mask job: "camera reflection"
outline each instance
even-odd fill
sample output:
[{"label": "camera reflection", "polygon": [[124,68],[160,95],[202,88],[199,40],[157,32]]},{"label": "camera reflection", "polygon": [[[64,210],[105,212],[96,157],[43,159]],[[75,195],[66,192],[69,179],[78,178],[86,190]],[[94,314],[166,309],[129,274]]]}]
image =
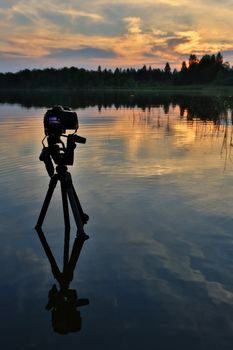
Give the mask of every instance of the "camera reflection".
[{"label": "camera reflection", "polygon": [[80,312],[78,308],[89,304],[89,299],[85,298],[79,298],[76,290],[69,288],[70,284],[73,280],[73,276],[84,242],[88,239],[88,235],[77,235],[74,241],[72,249],[69,255],[70,228],[65,228],[64,250],[63,269],[61,272],[44,234],[41,228],[37,228],[36,230],[47,257],[50,263],[52,272],[54,277],[57,281],[58,285],[54,284],[48,294],[48,302],[46,306],[46,309],[51,311],[52,315],[52,325],[55,332],[62,334],[66,334],[72,332],[79,332],[82,327],[82,320]]}]

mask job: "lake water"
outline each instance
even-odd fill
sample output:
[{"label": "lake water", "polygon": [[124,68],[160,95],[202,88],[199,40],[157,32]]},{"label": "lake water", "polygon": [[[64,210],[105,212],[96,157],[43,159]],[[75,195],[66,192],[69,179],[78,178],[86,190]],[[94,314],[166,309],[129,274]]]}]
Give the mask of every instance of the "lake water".
[{"label": "lake water", "polygon": [[[48,294],[54,284],[59,287],[45,250],[34,228],[48,187],[49,179],[43,163],[38,159],[42,146],[41,141],[44,136],[43,116],[48,107],[48,100],[38,99],[20,100],[20,97],[0,99],[0,162],[1,166],[0,183],[1,201],[0,205],[1,223],[0,250],[1,281],[0,286],[0,308],[1,312],[0,343],[2,349],[164,349],[233,349],[233,157],[231,153],[232,113],[232,98],[182,97],[156,96],[152,98],[129,95],[121,104],[121,99],[91,103],[74,97],[67,103],[78,112],[80,126],[78,134],[87,138],[87,143],[76,147],[74,165],[69,167],[81,204],[90,217],[84,231],[91,237],[84,244],[69,288],[77,291],[79,298],[89,298],[89,305],[73,308],[74,319],[65,322],[68,311],[55,314],[54,307],[47,310]],[[43,232],[52,253],[61,271],[63,266],[64,242],[64,225],[59,185],[55,191],[43,227]],[[70,236],[70,251],[76,235],[75,225],[72,218]],[[54,326],[54,318],[57,314],[59,324]],[[66,103],[64,98],[58,97],[58,103]]]}]

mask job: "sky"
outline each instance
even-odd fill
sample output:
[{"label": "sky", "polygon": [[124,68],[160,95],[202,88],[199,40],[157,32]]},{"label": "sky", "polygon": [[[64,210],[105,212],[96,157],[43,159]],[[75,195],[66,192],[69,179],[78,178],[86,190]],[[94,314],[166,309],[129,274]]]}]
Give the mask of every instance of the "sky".
[{"label": "sky", "polygon": [[180,69],[182,61],[188,60],[190,54],[196,54],[199,58],[205,54],[215,54],[221,50],[225,61],[233,65],[233,0],[191,0],[87,0],[48,0],[0,0],[0,72],[15,71],[27,68],[31,69],[36,68],[74,66],[89,69],[97,69],[98,67],[115,69],[117,67],[140,67],[144,65],[163,68],[168,61],[172,68]]}]

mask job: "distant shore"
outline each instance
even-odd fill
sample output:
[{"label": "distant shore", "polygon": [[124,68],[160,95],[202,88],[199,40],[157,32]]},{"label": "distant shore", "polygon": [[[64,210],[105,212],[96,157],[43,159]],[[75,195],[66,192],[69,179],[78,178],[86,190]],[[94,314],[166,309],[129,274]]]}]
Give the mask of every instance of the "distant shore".
[{"label": "distant shore", "polygon": [[9,93],[28,93],[32,94],[37,93],[51,93],[55,92],[60,93],[88,93],[92,92],[105,93],[117,93],[122,94],[126,93],[159,94],[175,94],[198,95],[219,95],[233,96],[233,86],[202,85],[183,85],[179,86],[169,85],[159,85],[161,86],[151,87],[129,88],[90,88],[86,89],[64,88],[32,88],[34,89],[16,88],[0,89],[0,94]]}]

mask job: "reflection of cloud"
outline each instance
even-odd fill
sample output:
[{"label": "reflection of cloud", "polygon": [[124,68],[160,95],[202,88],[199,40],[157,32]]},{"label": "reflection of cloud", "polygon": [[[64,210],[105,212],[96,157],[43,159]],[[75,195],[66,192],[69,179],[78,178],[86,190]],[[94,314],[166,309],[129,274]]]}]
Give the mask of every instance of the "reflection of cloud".
[{"label": "reflection of cloud", "polygon": [[[136,228],[133,232],[132,242],[133,240],[135,247],[139,246],[144,248],[144,259],[137,259],[137,263],[135,263],[135,254],[131,255],[127,254],[124,264],[130,276],[138,280],[144,279],[147,283],[148,288],[147,292],[152,295],[156,292],[151,285],[152,282],[156,282],[157,287],[163,295],[168,295],[172,298],[183,298],[182,290],[174,287],[174,279],[176,283],[182,285],[193,283],[197,288],[204,289],[211,302],[218,304],[225,303],[229,305],[233,305],[233,293],[223,284],[218,281],[210,281],[204,271],[197,269],[192,266],[192,260],[196,257],[201,258],[203,268],[205,265],[205,259],[204,252],[201,245],[196,243],[191,237],[187,237],[185,233],[175,238],[176,242],[173,247],[169,247],[166,241],[160,240],[156,240],[156,236],[148,240],[141,232],[141,238],[137,233]],[[179,249],[179,253],[175,250],[179,245],[183,248],[182,253]],[[144,261],[153,261],[153,268],[150,268],[150,264]],[[167,226],[164,234],[169,235]],[[212,266],[214,270],[218,271],[217,266]],[[163,270],[163,273],[159,273],[158,266],[160,271]]]},{"label": "reflection of cloud", "polygon": [[[90,182],[98,193],[108,198],[109,194],[104,192],[105,188],[97,188],[96,182],[100,177],[103,184],[110,183],[109,188],[114,186],[114,182],[122,176],[126,182],[121,182],[130,187],[131,180],[142,176],[146,182],[140,180],[135,184],[132,180],[131,194],[133,198],[127,198],[130,191],[123,195],[121,187],[115,187],[112,191],[117,190],[121,204],[123,199],[128,200],[131,205],[135,199],[142,199],[142,204],[138,207],[142,210],[136,219],[132,208],[122,215],[121,220],[126,222],[125,228],[121,221],[122,229],[128,230],[127,235],[128,241],[138,244],[138,251],[139,255],[135,254],[135,249],[131,249],[132,254],[121,254],[125,260],[125,270],[131,278],[143,279],[148,282],[148,293],[154,293],[150,283],[157,279],[159,287],[162,291],[173,297],[182,298],[183,290],[176,288],[176,283],[191,282],[206,290],[211,301],[232,304],[233,300],[232,292],[228,291],[226,286],[215,281],[209,281],[205,269],[194,267],[191,258],[203,259],[201,267],[205,266],[206,260],[206,242],[202,243],[198,230],[189,234],[174,226],[174,217],[178,214],[185,222],[186,214],[196,230],[196,225],[198,201],[195,197],[195,205],[191,204],[190,196],[187,200],[187,194],[191,193],[192,197],[198,194],[203,205],[206,193],[214,193],[218,197],[214,174],[211,174],[211,183],[215,183],[213,187],[203,177],[199,182],[188,175],[195,169],[195,175],[199,174],[201,169],[212,169],[220,162],[216,158],[216,150],[211,158],[211,154],[204,155],[208,150],[209,141],[213,139],[211,133],[197,142],[195,124],[189,124],[186,120],[180,121],[178,107],[170,107],[165,116],[162,107],[152,108],[151,112],[138,109],[103,110],[98,116],[96,109],[80,110],[80,132],[88,138],[87,146],[79,149],[84,157],[78,156],[77,168],[79,174],[84,162],[88,164],[88,171],[94,172]],[[21,160],[18,153],[22,145],[24,150],[21,156],[25,157],[25,149],[31,149],[31,139],[38,147],[38,152],[34,152],[34,156],[39,154],[41,146],[40,142],[42,130],[42,118],[34,116],[21,123],[19,116],[7,118],[1,125],[3,133],[3,144],[8,148],[8,163],[16,162],[18,168]],[[158,213],[164,215],[160,218],[161,226],[155,226],[163,232],[152,232],[154,217],[146,214],[155,210],[157,204]],[[137,226],[140,220],[143,228],[143,219],[150,222],[148,235],[141,231]],[[25,261],[37,262],[37,257],[26,251],[25,256]],[[167,195],[170,205],[163,210],[158,208],[168,203],[162,201]],[[188,205],[177,205],[177,198],[186,199]],[[189,146],[189,154],[176,152],[183,149]],[[151,258],[152,269],[143,261]],[[164,276],[155,269],[159,266],[165,271]],[[35,160],[27,162],[30,172]],[[38,162],[41,172],[45,173],[43,164]],[[99,197],[91,194],[95,205]],[[128,209],[123,205],[116,208],[120,210]],[[204,208],[202,215],[208,212],[209,208]],[[148,180],[150,184],[149,189],[139,185],[148,185]],[[128,227],[133,222],[135,230]],[[180,192],[185,192],[185,196],[179,197]],[[10,115],[16,115],[16,111],[10,111]],[[214,147],[220,147],[218,139]],[[109,180],[108,175],[113,176],[114,181]],[[146,197],[146,207],[142,208],[143,204]],[[14,141],[13,146],[9,143],[9,139]],[[131,214],[133,218],[132,222],[128,219]],[[214,269],[218,272],[217,261]],[[190,177],[195,183],[190,185]],[[216,210],[220,213],[216,202]],[[174,207],[170,202],[173,198]],[[157,181],[162,181],[156,187]],[[205,232],[204,239],[208,236]],[[135,260],[135,255],[140,257]],[[158,258],[159,264],[155,264]]]},{"label": "reflection of cloud", "polygon": [[[213,155],[213,149],[220,156],[222,140],[224,133],[224,129],[219,128],[216,131],[213,122],[205,123],[196,121],[194,122],[188,122],[185,117],[181,121],[178,107],[170,107],[166,115],[161,107],[151,108],[150,111],[130,110],[112,111],[106,110],[102,110],[100,124],[88,126],[90,121],[89,119],[87,126],[82,125],[82,130],[89,138],[96,137],[99,139],[105,138],[107,134],[110,141],[109,147],[101,152],[97,149],[93,149],[91,162],[98,172],[105,174],[113,171],[117,174],[121,175],[126,174],[133,177],[155,177],[167,175],[181,176],[192,168],[199,169],[203,166],[202,161],[203,153]],[[212,156],[206,158],[205,163],[206,166],[220,163],[218,158],[214,160]],[[123,162],[120,167],[117,161],[122,151],[124,153]],[[111,158],[108,158],[108,148],[111,147]],[[111,123],[107,122],[111,116]],[[215,140],[213,145],[213,137],[216,136]]]}]

